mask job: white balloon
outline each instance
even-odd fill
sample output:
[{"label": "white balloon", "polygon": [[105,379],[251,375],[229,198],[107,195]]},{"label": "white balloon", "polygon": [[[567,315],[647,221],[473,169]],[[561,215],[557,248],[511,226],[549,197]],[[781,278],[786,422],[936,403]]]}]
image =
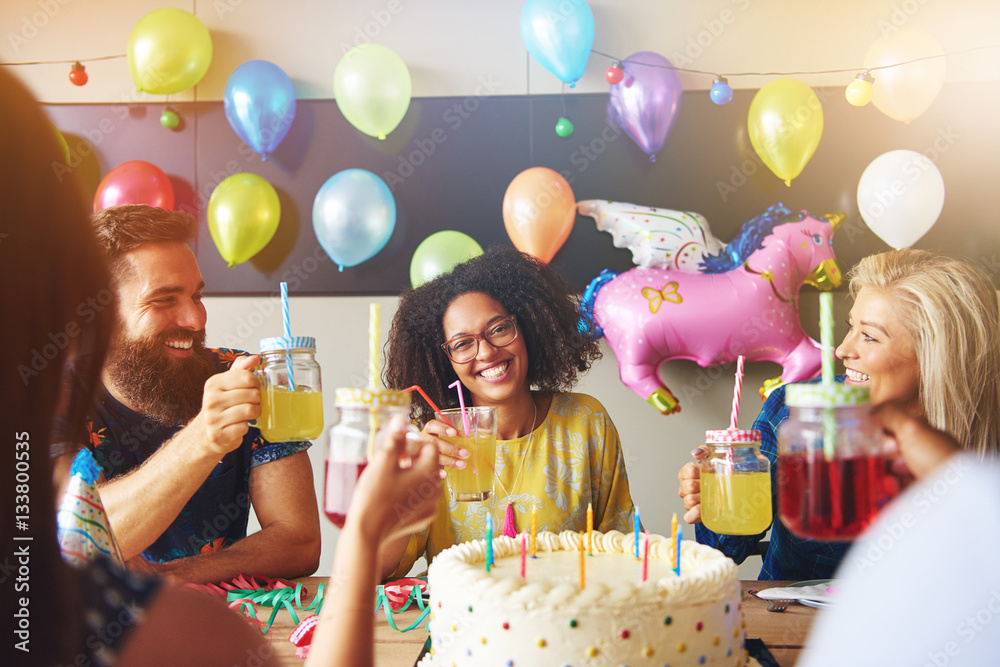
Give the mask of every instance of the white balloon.
[{"label": "white balloon", "polygon": [[882,112],[893,119],[908,123],[925,112],[937,97],[944,82],[946,68],[943,48],[931,35],[914,28],[903,28],[889,33],[872,44],[864,59],[865,69],[908,62],[907,64],[879,69],[871,73],[875,79],[872,102]]},{"label": "white balloon", "polygon": [[936,222],[943,207],[945,190],[942,176],[934,163],[924,155],[910,150],[893,150],[875,158],[862,173],[858,184],[857,199],[860,212],[866,223],[881,239],[894,248],[909,247],[923,236]]}]

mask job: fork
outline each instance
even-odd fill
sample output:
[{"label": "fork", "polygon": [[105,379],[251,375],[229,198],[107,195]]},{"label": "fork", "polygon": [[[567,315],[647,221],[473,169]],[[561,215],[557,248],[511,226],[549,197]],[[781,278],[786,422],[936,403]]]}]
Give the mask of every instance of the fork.
[{"label": "fork", "polygon": [[788,605],[793,600],[783,599],[773,599],[765,600],[757,595],[758,591],[754,590],[747,590],[751,595],[767,602],[767,611],[772,612],[781,612],[785,611]]}]

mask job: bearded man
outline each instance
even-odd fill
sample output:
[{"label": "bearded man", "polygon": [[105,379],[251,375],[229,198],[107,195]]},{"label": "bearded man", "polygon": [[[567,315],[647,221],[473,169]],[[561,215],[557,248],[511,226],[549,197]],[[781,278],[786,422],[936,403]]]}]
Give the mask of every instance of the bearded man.
[{"label": "bearded man", "polygon": [[[104,471],[98,489],[123,556],[134,569],[153,570],[172,579],[200,583],[227,581],[241,573],[289,578],[311,574],[317,567],[320,551],[320,527],[307,442],[269,443],[250,422],[260,416],[260,383],[253,371],[260,358],[225,349],[204,348],[207,313],[202,301],[204,282],[189,243],[195,236],[197,222],[187,213],[137,205],[123,205],[102,210],[94,216],[94,228],[109,258],[118,315],[116,330],[102,375],[103,387],[89,414],[89,447]],[[251,502],[261,526],[261,531],[246,536]]]}]

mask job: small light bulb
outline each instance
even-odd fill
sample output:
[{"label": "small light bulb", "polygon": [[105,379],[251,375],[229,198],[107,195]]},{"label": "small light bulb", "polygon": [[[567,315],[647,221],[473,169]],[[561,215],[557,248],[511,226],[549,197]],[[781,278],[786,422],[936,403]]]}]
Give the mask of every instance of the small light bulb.
[{"label": "small light bulb", "polygon": [[845,95],[847,100],[851,105],[858,106],[865,106],[870,102],[873,96],[873,85],[874,79],[867,70],[857,75],[855,79],[846,88]]},{"label": "small light bulb", "polygon": [[624,73],[620,63],[616,61],[606,70],[605,77],[607,82],[611,85],[616,85],[621,81],[624,76]]},{"label": "small light bulb", "polygon": [[724,105],[731,101],[734,92],[725,77],[719,76],[715,80],[710,90],[710,99],[717,105]]}]

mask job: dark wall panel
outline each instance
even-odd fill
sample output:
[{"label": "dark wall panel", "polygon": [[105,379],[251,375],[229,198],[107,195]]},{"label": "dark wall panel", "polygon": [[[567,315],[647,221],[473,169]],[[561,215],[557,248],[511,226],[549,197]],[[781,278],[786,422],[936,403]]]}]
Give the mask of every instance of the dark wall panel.
[{"label": "dark wall panel", "polygon": [[[68,136],[76,168],[92,194],[102,174],[124,160],[143,159],[157,164],[173,178],[180,206],[197,213],[202,225],[196,251],[210,294],[273,293],[284,279],[296,294],[395,294],[409,285],[409,260],[418,243],[437,230],[454,229],[468,233],[482,245],[508,244],[500,207],[507,185],[521,170],[542,165],[564,173],[578,199],[610,199],[703,213],[716,236],[728,242],[744,222],[777,201],[819,214],[844,209],[850,217],[834,243],[844,270],[863,256],[887,248],[860,219],[855,198],[858,179],[871,159],[898,147],[924,152],[936,162],[946,181],[946,203],[939,222],[917,245],[978,261],[995,274],[1000,250],[1000,227],[995,223],[1000,177],[1000,132],[994,119],[1000,104],[1000,84],[947,84],[931,109],[908,126],[890,119],[873,107],[853,108],[844,100],[842,88],[817,89],[824,106],[825,128],[818,150],[799,178],[788,188],[758,160],[746,136],[746,114],[755,91],[737,91],[730,105],[715,107],[704,92],[686,92],[677,124],[654,164],[606,119],[607,95],[513,96],[414,99],[401,125],[384,142],[363,135],[346,122],[333,100],[299,101],[294,126],[272,157],[264,163],[239,140],[226,121],[220,102],[174,105],[185,121],[177,131],[164,130],[157,121],[162,105],[50,105],[52,121]],[[334,172],[353,167],[371,170],[390,182],[398,209],[396,228],[387,246],[371,260],[340,272],[319,247],[312,230],[311,208],[316,191]],[[252,260],[229,270],[213,246],[205,221],[205,207],[213,189],[225,176],[244,170],[270,180],[281,198],[282,220],[274,240]],[[592,218],[578,217],[571,235],[551,264],[581,287],[603,268],[626,269],[632,265],[630,252],[612,247],[610,235],[597,231]],[[565,113],[577,127],[571,138],[561,139],[553,132],[557,118]]]}]

